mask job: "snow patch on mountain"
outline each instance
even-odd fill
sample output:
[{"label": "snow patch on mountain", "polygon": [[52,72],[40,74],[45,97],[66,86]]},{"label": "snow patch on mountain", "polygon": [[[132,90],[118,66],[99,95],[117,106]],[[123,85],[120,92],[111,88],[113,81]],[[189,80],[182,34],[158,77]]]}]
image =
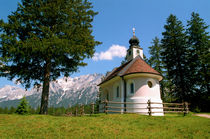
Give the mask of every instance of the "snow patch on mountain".
[{"label": "snow patch on mountain", "polygon": [[[99,88],[97,85],[101,82],[102,74],[90,74],[86,75],[83,75],[78,77],[70,78],[72,77],[65,78],[61,78],[56,81],[51,82],[50,85],[49,102],[49,106],[53,106],[58,107],[62,106],[67,107],[71,105],[71,106],[77,104],[87,104],[96,101],[98,94]],[[17,87],[8,85],[0,89],[0,106],[6,107],[5,106],[5,105],[9,105],[11,100],[11,102],[12,106],[17,105],[15,101],[20,99],[25,95],[31,106],[34,107],[40,106],[41,92],[42,92],[41,88],[38,90],[34,88],[28,91],[25,91],[24,89]]]}]

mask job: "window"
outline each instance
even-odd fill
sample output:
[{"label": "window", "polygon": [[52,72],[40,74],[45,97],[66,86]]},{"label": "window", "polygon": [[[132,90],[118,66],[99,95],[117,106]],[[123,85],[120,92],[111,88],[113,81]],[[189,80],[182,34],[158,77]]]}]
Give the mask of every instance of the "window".
[{"label": "window", "polygon": [[116,91],[116,97],[119,98],[119,86],[117,86]]},{"label": "window", "polygon": [[134,92],[134,84],[132,83],[130,83],[130,93],[133,94]]},{"label": "window", "polygon": [[133,79],[128,79],[126,84],[127,88],[126,86],[127,94],[129,96],[133,96],[135,93],[135,83]]},{"label": "window", "polygon": [[139,52],[141,51],[137,50],[137,54],[141,53]]},{"label": "window", "polygon": [[147,82],[147,83],[150,89],[151,87],[152,89],[153,85],[151,81],[149,81]]}]

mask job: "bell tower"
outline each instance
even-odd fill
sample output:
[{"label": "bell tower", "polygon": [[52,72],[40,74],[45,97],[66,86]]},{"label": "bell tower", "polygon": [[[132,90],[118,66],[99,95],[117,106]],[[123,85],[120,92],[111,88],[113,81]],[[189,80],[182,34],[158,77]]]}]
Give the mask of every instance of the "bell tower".
[{"label": "bell tower", "polygon": [[129,61],[133,59],[137,56],[140,55],[140,56],[143,60],[143,50],[139,45],[139,40],[135,35],[135,28],[133,28],[133,36],[129,41],[129,45],[130,43],[129,49],[127,51],[126,60]]}]

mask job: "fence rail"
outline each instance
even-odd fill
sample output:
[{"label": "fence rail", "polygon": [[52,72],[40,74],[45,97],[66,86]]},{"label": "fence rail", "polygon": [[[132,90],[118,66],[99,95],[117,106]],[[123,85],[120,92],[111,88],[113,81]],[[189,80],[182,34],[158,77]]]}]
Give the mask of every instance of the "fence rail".
[{"label": "fence rail", "polygon": [[[183,113],[185,115],[189,113],[189,103],[185,102],[181,103],[169,103],[151,102],[149,99],[147,103],[142,103],[125,102],[121,102],[107,101],[103,101],[102,104],[104,104],[103,110],[106,114],[111,113],[138,113],[151,115],[155,113]],[[139,106],[145,106],[143,107],[131,107],[113,106],[109,105],[111,104],[139,104]],[[148,112],[141,111],[143,112],[136,111],[132,112],[128,110],[145,110]],[[157,104],[162,105],[161,107],[157,106],[151,106]],[[158,109],[161,111],[157,111]],[[144,105],[146,104],[146,106]],[[154,111],[155,109],[156,111]]]}]

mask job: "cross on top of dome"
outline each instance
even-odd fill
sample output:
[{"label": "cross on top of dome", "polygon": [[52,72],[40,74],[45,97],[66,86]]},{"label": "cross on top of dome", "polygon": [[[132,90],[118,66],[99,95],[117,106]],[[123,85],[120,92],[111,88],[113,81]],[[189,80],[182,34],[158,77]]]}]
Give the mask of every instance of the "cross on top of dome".
[{"label": "cross on top of dome", "polygon": [[133,30],[133,36],[135,36],[135,28],[131,29]]},{"label": "cross on top of dome", "polygon": [[135,35],[135,28],[131,29],[133,30],[133,37],[129,40],[130,46],[131,48],[131,46],[135,46],[140,47],[139,44],[139,40]]}]

